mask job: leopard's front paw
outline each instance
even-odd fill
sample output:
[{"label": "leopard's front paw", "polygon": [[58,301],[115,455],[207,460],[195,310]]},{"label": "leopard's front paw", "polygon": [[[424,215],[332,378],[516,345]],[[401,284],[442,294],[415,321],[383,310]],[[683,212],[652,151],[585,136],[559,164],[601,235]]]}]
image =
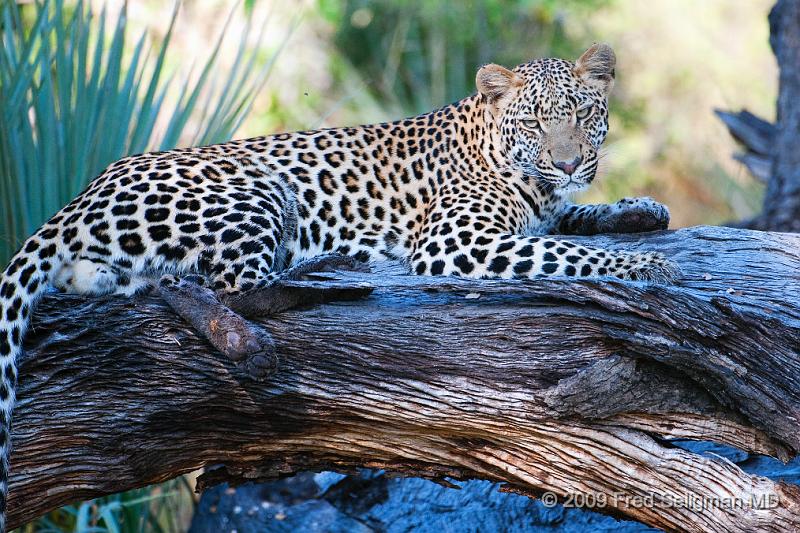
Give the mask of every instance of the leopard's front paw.
[{"label": "leopard's front paw", "polygon": [[656,252],[639,253],[631,254],[630,259],[624,267],[619,277],[630,280],[643,281],[666,284],[674,282],[682,274],[677,264],[669,260],[663,254]]},{"label": "leopard's front paw", "polygon": [[634,233],[654,231],[667,229],[670,221],[669,209],[664,205],[648,197],[640,198],[624,198],[613,205],[609,213],[601,219],[598,225],[602,233]]}]

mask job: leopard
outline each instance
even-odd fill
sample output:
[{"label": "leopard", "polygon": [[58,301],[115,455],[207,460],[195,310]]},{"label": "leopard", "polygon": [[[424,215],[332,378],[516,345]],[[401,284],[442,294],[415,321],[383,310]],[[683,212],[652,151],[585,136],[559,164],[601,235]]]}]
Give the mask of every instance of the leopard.
[{"label": "leopard", "polygon": [[17,361],[36,300],[48,289],[93,296],[113,294],[132,296],[150,287],[159,276],[205,275],[212,290],[224,295],[273,283],[281,272],[307,259],[334,253],[364,261],[401,261],[411,274],[479,278],[614,278],[643,283],[670,283],[679,273],[674,263],[657,251],[633,252],[605,249],[561,237],[618,231],[652,231],[668,228],[670,210],[651,198],[626,198],[614,204],[583,205],[572,203],[573,194],[588,187],[596,177],[608,128],[608,99],[615,80],[616,55],[608,44],[596,43],[575,60],[539,58],[510,69],[491,63],[477,70],[475,94],[434,111],[393,122],[275,134],[212,145],[133,155],[110,164],[83,192],[54,215],[24,242],[0,276],[0,513],[4,529],[7,503],[11,420],[18,375]]}]

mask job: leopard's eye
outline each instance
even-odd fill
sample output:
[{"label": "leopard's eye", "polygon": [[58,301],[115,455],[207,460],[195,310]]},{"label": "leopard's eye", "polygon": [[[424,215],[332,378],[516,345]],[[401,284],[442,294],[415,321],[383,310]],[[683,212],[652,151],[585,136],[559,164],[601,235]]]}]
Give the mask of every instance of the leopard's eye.
[{"label": "leopard's eye", "polygon": [[593,106],[592,105],[588,105],[577,110],[576,113],[576,117],[580,120],[586,119],[587,118],[591,115],[593,110]]},{"label": "leopard's eye", "polygon": [[521,120],[522,125],[528,130],[538,132],[540,129],[540,125],[538,120],[534,118],[529,118]]}]

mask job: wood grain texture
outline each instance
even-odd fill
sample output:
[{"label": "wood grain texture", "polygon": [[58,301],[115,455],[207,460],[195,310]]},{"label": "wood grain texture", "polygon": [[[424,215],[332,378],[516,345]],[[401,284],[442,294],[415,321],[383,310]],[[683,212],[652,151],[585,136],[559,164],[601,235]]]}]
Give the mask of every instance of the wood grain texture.
[{"label": "wood grain texture", "polygon": [[712,440],[787,460],[800,449],[800,236],[712,227],[699,227],[673,232],[571,239],[613,248],[660,250],[678,262],[684,274],[675,286],[659,286],[612,280],[561,280],[505,281],[405,276],[390,265],[374,273],[336,272],[282,281],[282,292],[371,293],[367,298],[308,306],[258,321],[274,338],[280,362],[277,374],[259,384],[204,341],[158,297],[88,299],[57,294],[45,298],[35,316],[22,367],[14,426],[9,523],[12,528],[62,504],[162,481],[202,467],[210,467],[199,485],[269,479],[303,470],[377,468],[436,480],[478,478],[507,482],[506,489],[534,496],[550,490],[562,499],[581,493],[607,502],[600,510],[673,531],[797,531],[800,527],[800,489],[746,473],[719,457],[697,455],[667,444],[669,438]]}]

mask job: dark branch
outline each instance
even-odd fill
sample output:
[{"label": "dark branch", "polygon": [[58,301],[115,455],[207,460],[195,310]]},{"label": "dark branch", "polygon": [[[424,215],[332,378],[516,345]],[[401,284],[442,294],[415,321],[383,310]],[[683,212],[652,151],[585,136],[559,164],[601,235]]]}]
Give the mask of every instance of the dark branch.
[{"label": "dark branch", "polygon": [[777,102],[777,118],[774,125],[745,111],[738,113],[716,111],[733,136],[744,145],[746,151],[734,157],[742,161],[755,176],[767,184],[762,213],[751,220],[732,225],[768,231],[800,232],[800,134],[800,44],[800,0],[777,0],[769,15],[770,42],[779,67],[779,92]]}]

